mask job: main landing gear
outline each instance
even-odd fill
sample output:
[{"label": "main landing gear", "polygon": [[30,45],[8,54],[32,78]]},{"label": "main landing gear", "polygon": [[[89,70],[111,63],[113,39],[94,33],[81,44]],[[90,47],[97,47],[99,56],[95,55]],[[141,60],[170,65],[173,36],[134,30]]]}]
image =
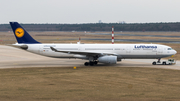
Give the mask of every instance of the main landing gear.
[{"label": "main landing gear", "polygon": [[87,66],[89,66],[87,65],[93,66],[98,64],[98,57],[100,56],[95,55],[97,56],[89,56],[89,62],[85,62],[84,65]]},{"label": "main landing gear", "polygon": [[89,62],[85,62],[84,65],[86,66],[90,65],[91,66],[97,65],[98,63],[98,61],[91,61]]}]

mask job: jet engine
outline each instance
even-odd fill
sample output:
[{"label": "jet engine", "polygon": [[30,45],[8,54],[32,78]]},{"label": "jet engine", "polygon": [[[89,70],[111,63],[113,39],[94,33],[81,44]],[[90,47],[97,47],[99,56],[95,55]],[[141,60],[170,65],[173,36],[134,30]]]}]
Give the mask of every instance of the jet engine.
[{"label": "jet engine", "polygon": [[117,56],[101,56],[103,57],[99,57],[98,60],[100,63],[112,64],[116,64],[117,62]]}]

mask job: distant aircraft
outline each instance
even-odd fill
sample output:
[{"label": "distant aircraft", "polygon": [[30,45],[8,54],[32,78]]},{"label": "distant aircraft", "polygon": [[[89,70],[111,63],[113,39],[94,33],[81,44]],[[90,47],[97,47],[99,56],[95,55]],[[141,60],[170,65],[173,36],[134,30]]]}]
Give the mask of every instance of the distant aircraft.
[{"label": "distant aircraft", "polygon": [[96,65],[99,63],[111,64],[115,64],[123,59],[158,59],[159,63],[161,58],[162,58],[171,56],[177,53],[175,50],[170,47],[165,45],[153,44],[43,44],[35,40],[27,33],[25,29],[18,24],[18,22],[10,22],[13,31],[18,43],[12,45],[18,47],[19,47],[30,52],[50,57],[59,58],[75,58],[89,60],[89,61],[84,63],[85,66],[91,65],[90,66]]}]

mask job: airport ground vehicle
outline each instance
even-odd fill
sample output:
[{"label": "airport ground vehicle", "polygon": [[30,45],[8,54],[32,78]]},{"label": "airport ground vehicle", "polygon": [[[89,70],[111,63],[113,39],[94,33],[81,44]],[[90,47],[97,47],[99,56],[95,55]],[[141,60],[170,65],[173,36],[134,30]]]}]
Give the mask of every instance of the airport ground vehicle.
[{"label": "airport ground vehicle", "polygon": [[164,62],[158,61],[157,62],[155,61],[151,64],[153,65],[172,65],[176,64],[176,61],[173,59],[168,59],[168,61],[162,61]]}]

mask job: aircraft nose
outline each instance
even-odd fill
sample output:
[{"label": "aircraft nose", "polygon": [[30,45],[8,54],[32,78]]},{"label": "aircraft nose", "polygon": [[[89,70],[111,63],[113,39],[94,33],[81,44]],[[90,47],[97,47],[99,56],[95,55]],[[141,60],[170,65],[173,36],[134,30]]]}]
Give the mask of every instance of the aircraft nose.
[{"label": "aircraft nose", "polygon": [[176,54],[178,52],[174,50],[174,54]]}]

